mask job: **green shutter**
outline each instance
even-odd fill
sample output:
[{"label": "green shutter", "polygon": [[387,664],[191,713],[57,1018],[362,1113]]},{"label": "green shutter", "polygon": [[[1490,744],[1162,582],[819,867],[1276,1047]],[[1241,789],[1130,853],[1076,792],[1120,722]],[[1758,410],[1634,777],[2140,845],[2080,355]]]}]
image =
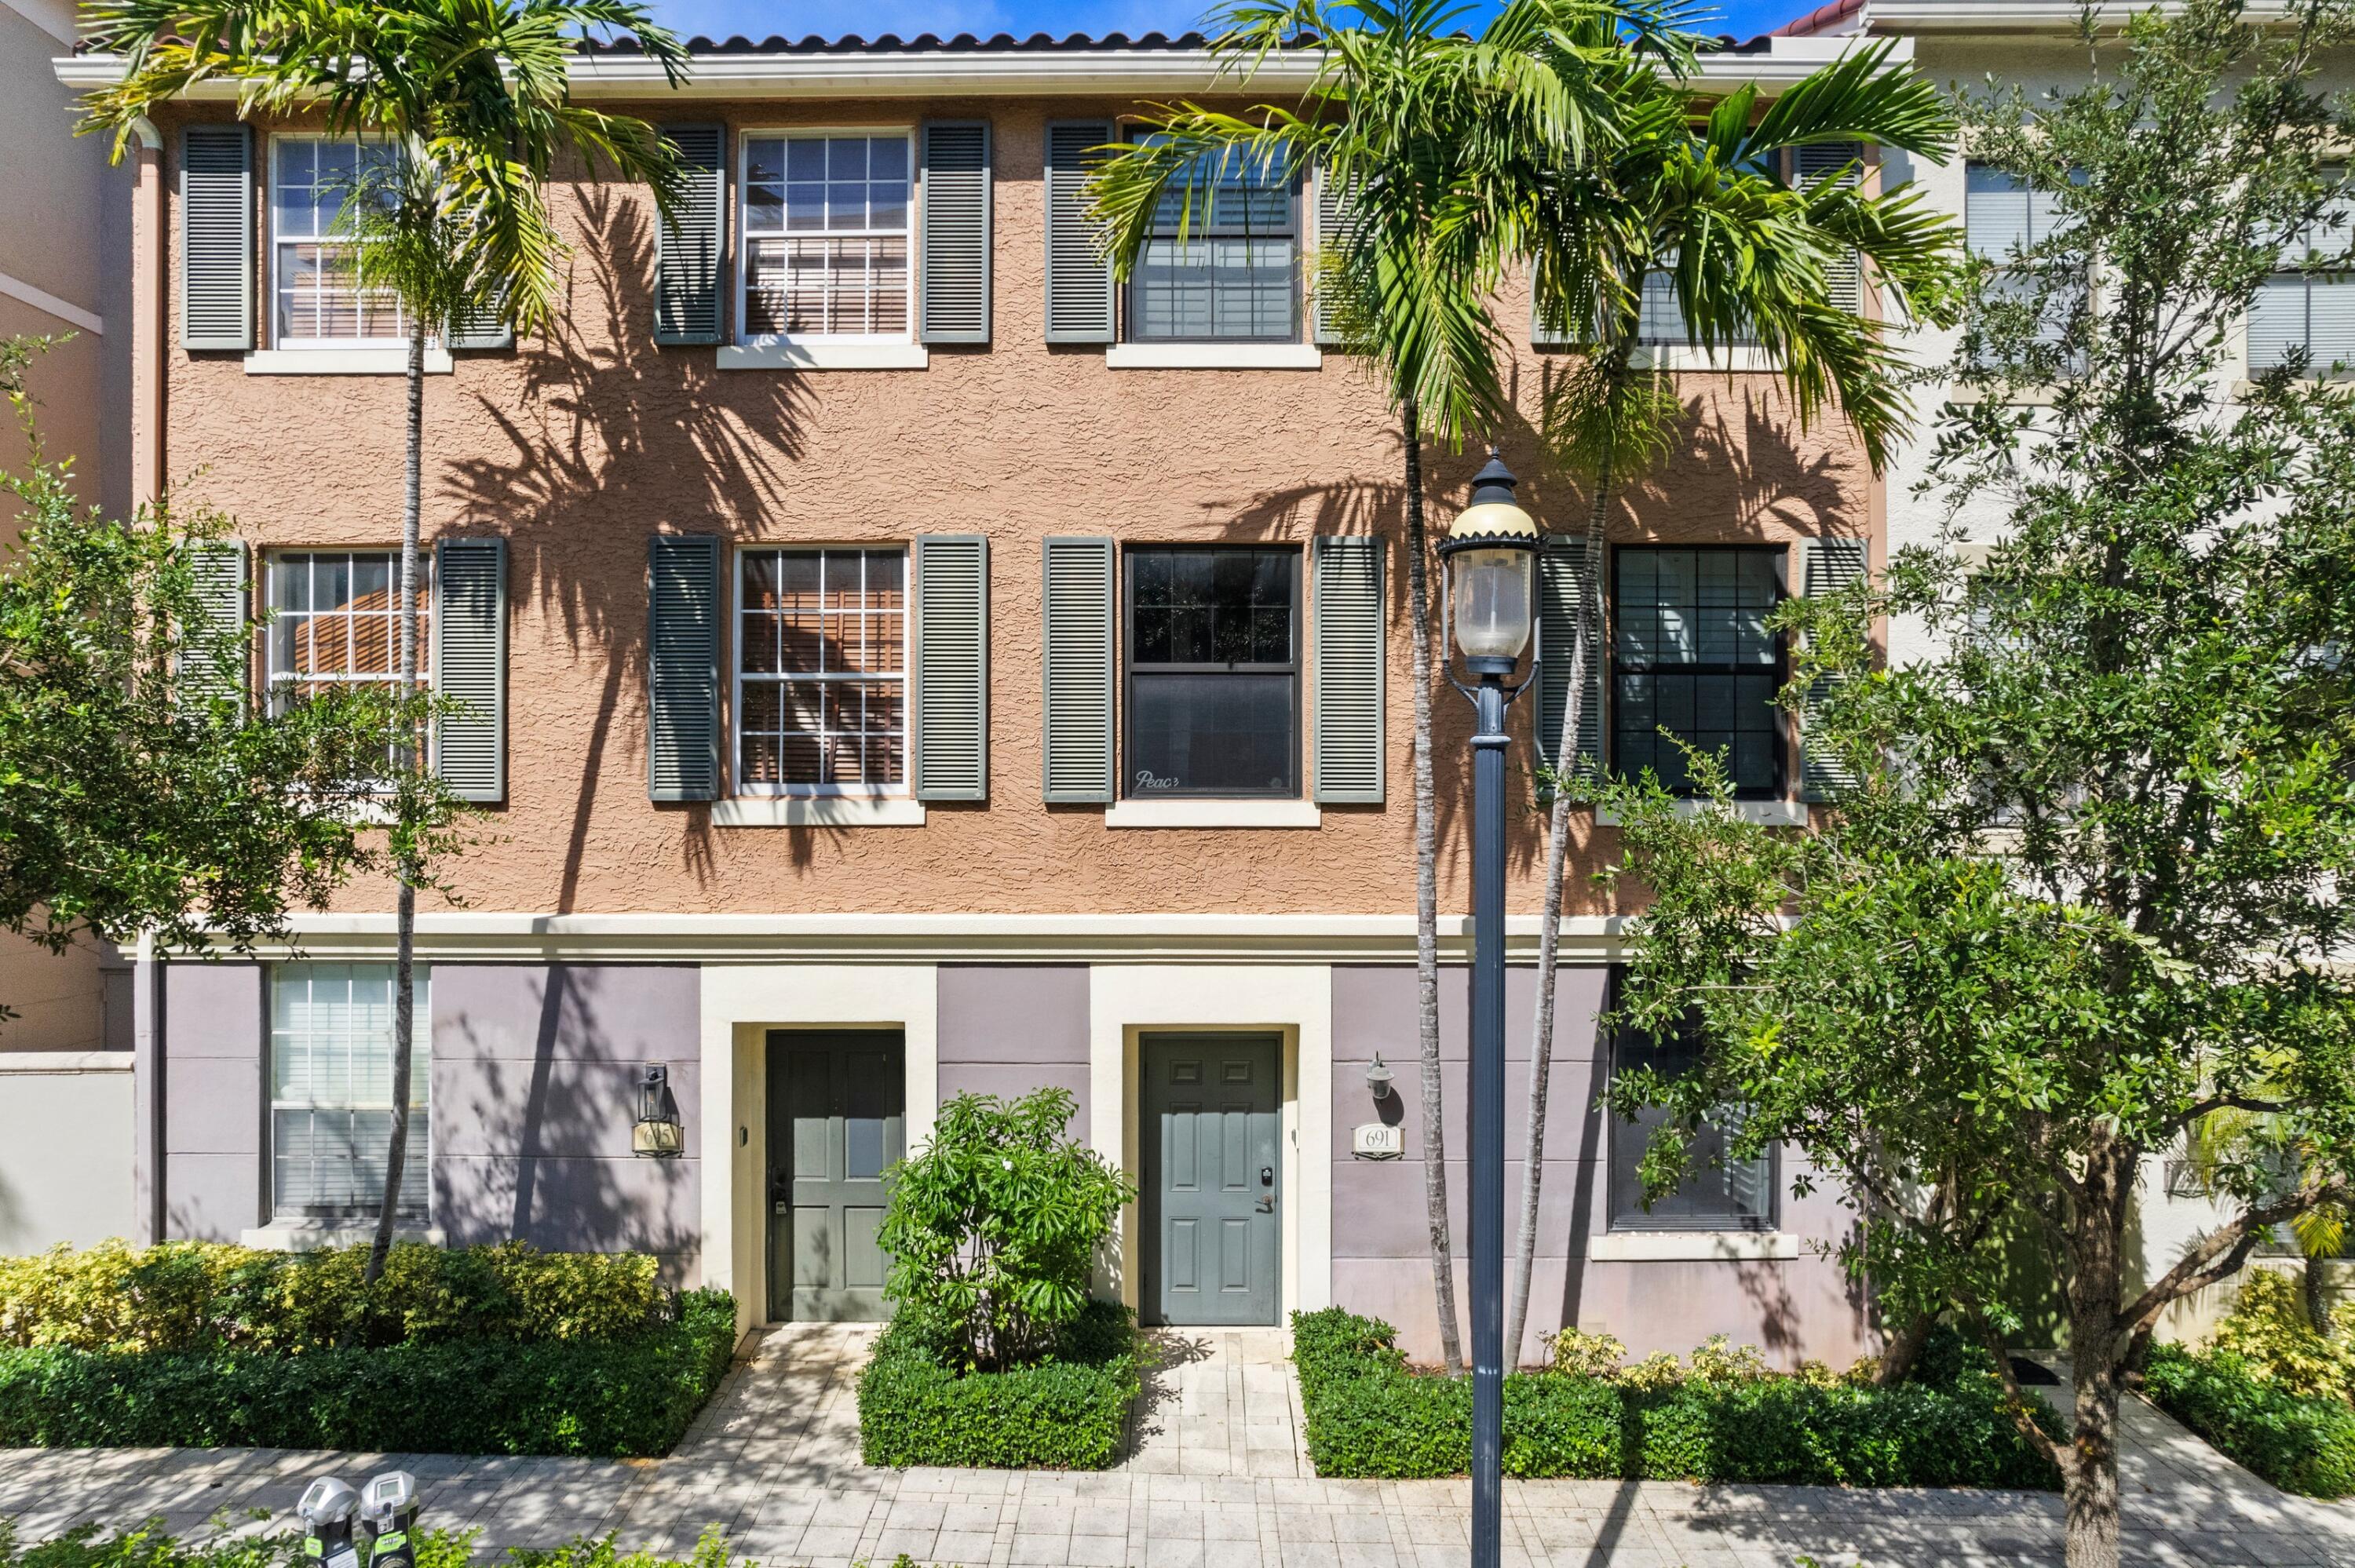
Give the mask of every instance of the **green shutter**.
[{"label": "green shutter", "polygon": [[1089,210],[1084,182],[1103,155],[1095,150],[1111,141],[1114,129],[1108,121],[1050,122],[1046,128],[1046,220],[1045,342],[1110,344],[1114,335],[1114,289],[1110,261],[1104,251],[1100,228]]},{"label": "green shutter", "polygon": [[991,133],[987,122],[926,123],[922,135],[922,225],[920,258],[918,341],[927,344],[988,344],[991,330],[990,269],[992,200]]},{"label": "green shutter", "polygon": [[254,347],[253,262],[254,245],[250,132],[245,124],[188,125],[181,136],[181,344],[190,351],[249,351]]},{"label": "green shutter", "polygon": [[913,792],[920,800],[981,800],[987,797],[988,580],[986,540],[981,535],[921,535],[914,541],[913,725]]},{"label": "green shutter", "polygon": [[506,311],[506,291],[503,288],[496,300],[473,312],[463,313],[451,323],[446,334],[446,345],[453,350],[504,350],[514,346],[514,331]]},{"label": "green shutter", "polygon": [[1312,760],[1315,800],[1331,803],[1379,803],[1385,798],[1385,656],[1384,542],[1376,535],[1317,535],[1313,543]]},{"label": "green shutter", "polygon": [[[1860,536],[1800,540],[1797,545],[1799,592],[1806,598],[1817,598],[1838,591],[1865,579],[1868,568],[1868,541]],[[1801,799],[1810,801],[1828,800],[1857,784],[1853,771],[1835,758],[1807,750],[1804,736],[1817,709],[1829,699],[1837,686],[1837,677],[1820,677],[1810,686],[1801,711]]]},{"label": "green shutter", "polygon": [[725,128],[718,125],[670,125],[662,130],[677,153],[685,176],[680,205],[673,218],[658,223],[655,290],[655,343],[675,345],[717,344],[720,340],[725,218]]},{"label": "green shutter", "polygon": [[1587,653],[1582,681],[1576,666],[1581,596],[1590,578],[1593,581],[1598,612],[1602,608],[1601,556],[1590,554],[1588,538],[1582,533],[1548,535],[1544,540],[1538,582],[1538,623],[1537,739],[1542,762],[1550,765],[1559,757],[1561,737],[1576,682],[1577,698],[1575,772],[1599,776],[1604,765],[1604,696],[1602,615],[1597,615],[1596,647]]},{"label": "green shutter", "polygon": [[[1842,141],[1802,145],[1792,152],[1795,180],[1803,185],[1837,174],[1842,185],[1853,187],[1861,182],[1864,146],[1860,143]],[[1861,313],[1863,307],[1860,261],[1857,252],[1849,249],[1827,267],[1828,295],[1832,303],[1850,314]]]},{"label": "green shutter", "polygon": [[658,801],[709,800],[719,794],[719,673],[718,661],[720,609],[719,542],[714,535],[658,534],[650,542],[649,570],[648,738],[649,799]]},{"label": "green shutter", "polygon": [[436,719],[433,742],[434,770],[462,800],[488,802],[505,800],[505,704],[506,682],[506,544],[500,537],[440,540],[434,553],[432,672],[436,694],[461,705]]},{"label": "green shutter", "polygon": [[1044,540],[1044,588],[1043,798],[1050,802],[1109,802],[1114,799],[1114,733],[1116,552],[1111,538],[1061,536]]},{"label": "green shutter", "polygon": [[[246,670],[250,663],[248,552],[244,543],[235,540],[208,540],[189,546],[189,564],[197,601],[194,620],[184,631],[186,687],[191,697],[226,696],[242,702],[248,684]],[[227,652],[237,663],[234,673],[222,673],[218,659]]]},{"label": "green shutter", "polygon": [[1313,321],[1314,341],[1323,347],[1346,347],[1329,299],[1331,277],[1327,270],[1335,251],[1342,245],[1348,218],[1348,191],[1321,165],[1315,171],[1315,214],[1317,273],[1311,282],[1316,295]]}]

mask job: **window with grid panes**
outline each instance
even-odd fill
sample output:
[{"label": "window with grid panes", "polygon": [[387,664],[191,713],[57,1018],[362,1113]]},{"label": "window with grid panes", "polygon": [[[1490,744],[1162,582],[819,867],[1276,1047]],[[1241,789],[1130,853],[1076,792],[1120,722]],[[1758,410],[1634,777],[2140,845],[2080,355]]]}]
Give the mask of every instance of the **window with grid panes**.
[{"label": "window with grid panes", "polygon": [[[1774,1227],[1777,1184],[1773,1150],[1746,1160],[1731,1160],[1725,1151],[1740,1127],[1739,1113],[1732,1108],[1705,1121],[1690,1137],[1689,1173],[1675,1192],[1646,1203],[1640,1168],[1653,1135],[1668,1120],[1666,1108],[1647,1106],[1631,1120],[1612,1117],[1609,1130],[1609,1224],[1613,1230],[1764,1230]],[[1694,1069],[1700,1061],[1701,1044],[1691,1030],[1681,1030],[1668,1039],[1647,1036],[1624,1026],[1614,1032],[1610,1044],[1612,1074],[1645,1068],[1671,1079]],[[1614,1006],[1622,971],[1614,969],[1611,983]]]},{"label": "window with grid panes", "polygon": [[2355,235],[2355,201],[2333,202],[2318,218],[2282,246],[2278,271],[2263,281],[2250,309],[2247,326],[2248,366],[2252,371],[2275,368],[2299,358],[2308,369],[2318,373],[2355,367],[2355,273],[2344,264]]},{"label": "window with grid panes", "polygon": [[1614,553],[1612,730],[1614,768],[1630,779],[1650,768],[1671,792],[1690,789],[1685,755],[1670,737],[1720,757],[1739,797],[1774,798],[1784,794],[1783,722],[1774,700],[1783,678],[1782,649],[1764,621],[1780,599],[1781,548],[1623,546]]},{"label": "window with grid panes", "polygon": [[1297,341],[1299,334],[1297,273],[1300,206],[1293,184],[1267,163],[1236,151],[1206,155],[1166,187],[1127,291],[1125,334],[1131,341]]},{"label": "window with grid panes", "polygon": [[751,549],[741,553],[736,711],[738,789],[747,794],[865,794],[900,792],[906,784],[906,554],[901,548]]},{"label": "window with grid panes", "polygon": [[274,342],[281,347],[367,346],[405,343],[409,327],[397,298],[382,291],[361,291],[354,283],[350,257],[357,240],[336,234],[338,217],[365,161],[379,163],[390,155],[384,144],[314,137],[279,137],[272,140],[272,239]]},{"label": "window with grid panes", "polygon": [[[270,994],[271,1194],[273,1219],[331,1220],[374,1216],[384,1191],[390,1131],[395,969],[390,964],[291,963],[272,966]],[[410,1127],[398,1212],[407,1220],[427,1219],[431,1181],[431,1040],[428,967],[420,964],[414,972]]]},{"label": "window with grid panes", "polygon": [[[281,700],[291,691],[314,692],[339,684],[389,684],[398,676],[400,637],[398,596],[392,588],[400,567],[399,551],[282,551],[267,558],[268,602],[272,613],[267,634],[267,674],[271,692]],[[431,637],[425,557],[421,556],[417,594],[419,667],[421,678],[427,672]]]},{"label": "window with grid panes", "polygon": [[1129,597],[1127,738],[1124,794],[1144,799],[1192,795],[1293,797],[1299,793],[1299,653],[1297,615],[1298,552],[1290,548],[1136,547],[1128,551]]},{"label": "window with grid panes", "polygon": [[742,297],[739,335],[748,342],[816,337],[906,340],[910,334],[910,138],[904,132],[881,135],[748,136],[744,142]]}]

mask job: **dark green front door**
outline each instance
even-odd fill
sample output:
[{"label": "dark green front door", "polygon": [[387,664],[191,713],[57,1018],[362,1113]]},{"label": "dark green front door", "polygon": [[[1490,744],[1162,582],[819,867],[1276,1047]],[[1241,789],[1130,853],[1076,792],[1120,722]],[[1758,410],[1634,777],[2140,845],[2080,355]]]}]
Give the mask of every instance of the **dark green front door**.
[{"label": "dark green front door", "polygon": [[883,1171],[904,1154],[904,1043],[898,1032],[772,1032],[767,1036],[769,1192],[769,1315],[773,1320],[869,1321],[889,1317],[882,1293],[886,1264],[877,1236],[884,1208]]},{"label": "dark green front door", "polygon": [[1145,1034],[1140,1040],[1144,1255],[1140,1299],[1146,1322],[1180,1325],[1270,1325],[1278,1321],[1280,1132],[1277,1037],[1260,1034]]}]

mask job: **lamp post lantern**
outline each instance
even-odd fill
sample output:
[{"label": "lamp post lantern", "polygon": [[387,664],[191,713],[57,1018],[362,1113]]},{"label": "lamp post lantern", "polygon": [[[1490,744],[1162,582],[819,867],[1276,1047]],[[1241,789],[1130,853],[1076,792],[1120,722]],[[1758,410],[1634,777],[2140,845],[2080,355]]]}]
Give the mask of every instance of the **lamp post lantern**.
[{"label": "lamp post lantern", "polygon": [[1504,1253],[1505,755],[1507,705],[1529,682],[1507,684],[1530,640],[1535,560],[1542,541],[1535,521],[1514,500],[1516,479],[1492,448],[1487,464],[1475,476],[1472,501],[1438,547],[1447,577],[1447,604],[1453,636],[1475,684],[1448,677],[1475,705],[1473,840],[1474,954],[1470,992],[1469,1192],[1473,1379],[1471,1568],[1497,1568],[1500,1559]]}]

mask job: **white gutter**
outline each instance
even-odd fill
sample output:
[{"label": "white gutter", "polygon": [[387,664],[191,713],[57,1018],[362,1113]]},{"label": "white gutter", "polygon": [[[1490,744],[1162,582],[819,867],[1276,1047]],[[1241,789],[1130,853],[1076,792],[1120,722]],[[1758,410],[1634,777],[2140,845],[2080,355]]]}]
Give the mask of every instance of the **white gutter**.
[{"label": "white gutter", "polygon": [[[1952,34],[2075,34],[2083,11],[2079,0],[1867,0],[1853,16],[1859,31],[1880,35]],[[2101,17],[2106,30],[2121,30],[2131,16],[2154,8],[2170,16],[2185,10],[2182,0],[2137,0],[2133,6],[2117,5]],[[2286,16],[2290,8],[2285,0],[2248,0],[2245,19],[2259,24]]]},{"label": "white gutter", "polygon": [[[1079,49],[1055,52],[997,51],[807,54],[698,54],[681,87],[667,87],[661,65],[644,56],[599,54],[575,57],[569,62],[572,97],[582,100],[741,101],[860,98],[1095,96],[1144,97],[1219,93],[1281,99],[1311,81],[1320,57],[1305,51],[1271,57],[1246,80],[1222,69],[1207,50]],[[1771,95],[1843,54],[1850,41],[1838,38],[1774,38],[1771,53],[1704,56],[1699,83],[1706,89],[1753,83]],[[121,58],[84,54],[53,61],[57,79],[76,91],[108,86],[121,79]],[[214,79],[200,84],[186,96],[198,101],[231,101],[238,96],[234,80]],[[1891,62],[1911,61],[1911,41],[1899,40]]]}]

